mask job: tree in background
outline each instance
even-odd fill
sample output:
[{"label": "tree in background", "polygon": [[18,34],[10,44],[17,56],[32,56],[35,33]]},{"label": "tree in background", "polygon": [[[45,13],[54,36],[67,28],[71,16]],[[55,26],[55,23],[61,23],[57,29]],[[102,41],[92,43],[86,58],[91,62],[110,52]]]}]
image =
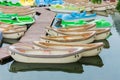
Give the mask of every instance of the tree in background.
[{"label": "tree in background", "polygon": [[102,0],[91,0],[92,3],[97,4],[101,4],[102,2]]},{"label": "tree in background", "polygon": [[120,11],[120,0],[118,0],[118,2],[116,8],[118,11],[119,13]]}]

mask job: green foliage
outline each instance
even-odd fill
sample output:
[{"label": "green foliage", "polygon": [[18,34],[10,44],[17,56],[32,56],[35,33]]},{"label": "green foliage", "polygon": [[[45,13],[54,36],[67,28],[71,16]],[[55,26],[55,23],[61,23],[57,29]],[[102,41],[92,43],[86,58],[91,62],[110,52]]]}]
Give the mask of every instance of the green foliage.
[{"label": "green foliage", "polygon": [[91,0],[92,3],[97,4],[101,4],[102,2],[102,0]]},{"label": "green foliage", "polygon": [[120,13],[120,0],[119,0],[117,4],[116,8]]}]

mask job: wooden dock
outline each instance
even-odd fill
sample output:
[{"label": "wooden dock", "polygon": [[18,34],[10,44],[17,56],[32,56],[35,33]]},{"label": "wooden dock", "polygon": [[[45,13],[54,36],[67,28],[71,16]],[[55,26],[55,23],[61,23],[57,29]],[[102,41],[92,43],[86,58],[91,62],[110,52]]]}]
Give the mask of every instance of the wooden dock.
[{"label": "wooden dock", "polygon": [[4,48],[0,48],[0,63],[2,63],[4,59],[6,59],[10,57],[10,56],[8,52],[8,47],[2,47]]},{"label": "wooden dock", "polygon": [[[26,31],[25,35],[21,38],[19,42],[26,43],[26,42],[31,43],[32,43],[32,41],[40,40],[40,36],[45,35],[45,27],[47,26],[51,26],[51,24],[56,14],[53,12],[49,11],[44,8],[36,8],[36,11],[42,14],[39,16],[35,16],[36,20],[36,22],[27,30],[29,31]],[[8,51],[8,47],[3,47],[1,48],[0,49],[0,62],[2,62],[6,59],[10,58],[10,55]]]}]

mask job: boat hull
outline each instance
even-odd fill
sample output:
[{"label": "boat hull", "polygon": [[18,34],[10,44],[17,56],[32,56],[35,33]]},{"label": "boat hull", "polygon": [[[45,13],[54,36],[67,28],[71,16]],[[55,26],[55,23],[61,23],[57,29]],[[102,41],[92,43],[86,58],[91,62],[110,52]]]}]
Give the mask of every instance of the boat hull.
[{"label": "boat hull", "polygon": [[[81,56],[84,57],[89,57],[99,55],[99,54],[103,48],[103,46],[98,47],[93,49],[87,50],[83,50],[85,51],[81,52]],[[63,47],[65,48],[65,46],[60,46]],[[82,46],[81,45],[81,47],[82,47]],[[56,48],[56,47],[55,46],[55,48]],[[60,47],[59,46],[59,48],[60,48]]]},{"label": "boat hull", "polygon": [[110,31],[109,31],[99,34],[96,35],[95,40],[101,40],[105,39],[110,35]]},{"label": "boat hull", "polygon": [[95,37],[96,35],[93,36],[85,40],[78,41],[74,41],[73,43],[73,41],[69,42],[65,42],[55,41],[42,39],[40,41],[51,43],[64,44],[84,44],[93,42],[95,39]]},{"label": "boat hull", "polygon": [[93,9],[95,11],[105,11],[106,9],[106,7],[98,7]]},{"label": "boat hull", "polygon": [[101,47],[100,47],[86,51],[85,51],[81,53],[82,57],[89,57],[99,55],[99,54],[101,51],[103,47],[102,45]]},{"label": "boat hull", "polygon": [[89,7],[87,7],[84,9],[88,12],[92,11],[93,9]]},{"label": "boat hull", "polygon": [[[61,32],[56,30],[53,30],[51,29],[51,30],[46,30],[46,31],[50,36],[62,36],[62,35],[76,35],[87,32],[87,30],[85,32],[82,31],[80,32],[80,31],[79,32],[78,31],[75,32],[75,31],[72,32],[72,31],[69,31],[69,32]],[[108,28],[105,29],[103,28],[103,30],[104,32],[98,33],[98,34],[96,34],[96,36],[95,36],[95,40],[103,40],[103,39],[106,39],[110,35],[110,29]],[[88,31],[94,31],[94,29],[93,30],[92,29],[89,30]],[[99,30],[99,29],[98,29]],[[102,30],[102,29],[101,29]],[[97,31],[96,31],[97,32]],[[98,32],[99,32],[99,31]]]},{"label": "boat hull", "polygon": [[[91,47],[89,46],[88,47],[90,47],[89,49],[86,48],[87,46],[86,47],[82,45],[80,45],[78,44],[78,45],[62,45],[62,44],[58,44],[59,46],[55,46],[54,44],[52,45],[52,44],[49,44],[49,43],[45,45],[45,44],[41,44],[41,45],[39,45],[39,42],[34,42],[34,43],[36,46],[35,47],[42,47],[42,48],[58,48],[58,49],[64,49],[69,47],[82,47],[84,50],[83,52],[81,52],[81,55],[82,57],[90,57],[90,56],[96,56],[96,55],[99,55],[100,52],[101,52],[102,49],[103,49],[103,43],[96,43],[97,46],[94,46],[94,47],[91,46]],[[57,44],[56,45],[57,45]]]},{"label": "boat hull", "polygon": [[[81,55],[80,54],[72,55],[67,57],[59,58],[37,58],[29,57],[18,54],[15,53],[10,51],[10,54],[15,61],[27,63],[72,63],[78,61],[81,57]],[[34,52],[33,51],[33,53],[34,53]]]},{"label": "boat hull", "polygon": [[17,39],[24,35],[25,32],[24,31],[22,32],[10,33],[4,34],[3,32],[3,38],[13,39]]},{"label": "boat hull", "polygon": [[80,12],[76,10],[77,11],[73,10],[62,10],[54,9],[50,8],[51,11],[58,13],[67,13],[76,12]]}]

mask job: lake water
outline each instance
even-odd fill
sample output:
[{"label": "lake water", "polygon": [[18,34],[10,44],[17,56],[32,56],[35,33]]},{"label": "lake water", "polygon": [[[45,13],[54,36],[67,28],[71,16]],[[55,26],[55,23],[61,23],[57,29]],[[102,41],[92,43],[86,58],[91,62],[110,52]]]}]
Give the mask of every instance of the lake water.
[{"label": "lake water", "polygon": [[[113,24],[113,27],[111,28],[112,36],[106,40],[104,40],[102,41],[106,44],[104,49],[102,51],[99,56],[92,57],[86,58],[82,58],[79,62],[70,64],[57,65],[49,64],[26,64],[12,61],[8,63],[1,65],[0,66],[0,80],[120,80],[120,75],[119,77],[120,71],[120,61],[119,63],[120,57],[120,21],[120,15],[118,14],[117,14],[107,17],[98,16],[97,19],[103,18],[109,21]],[[10,45],[4,43],[3,46]]]}]

